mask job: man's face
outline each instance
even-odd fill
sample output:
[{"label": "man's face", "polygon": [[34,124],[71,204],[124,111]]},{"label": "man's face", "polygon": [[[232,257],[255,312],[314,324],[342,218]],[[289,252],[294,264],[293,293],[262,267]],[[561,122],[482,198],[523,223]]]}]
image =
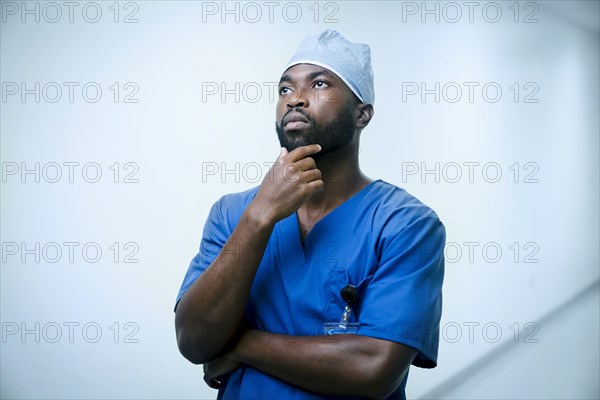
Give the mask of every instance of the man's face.
[{"label": "man's face", "polygon": [[354,139],[356,132],[354,109],[358,100],[344,82],[336,75],[325,68],[310,64],[298,64],[285,71],[281,78],[279,85],[279,98],[276,109],[276,129],[281,146],[291,151],[300,146],[311,144],[320,144],[322,149],[318,156],[337,150],[345,146]]}]

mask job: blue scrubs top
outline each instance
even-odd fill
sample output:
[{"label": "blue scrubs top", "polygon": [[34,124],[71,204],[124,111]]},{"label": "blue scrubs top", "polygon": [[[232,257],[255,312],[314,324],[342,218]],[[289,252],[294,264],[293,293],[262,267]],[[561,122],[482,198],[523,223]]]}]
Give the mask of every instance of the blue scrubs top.
[{"label": "blue scrubs top", "polygon": [[[426,368],[436,367],[442,304],[442,285],[444,270],[445,229],[435,212],[404,190],[381,180],[372,182],[336,208],[314,225],[308,236],[302,242],[296,212],[275,225],[254,281],[245,313],[245,321],[250,328],[290,335],[324,335],[324,324],[339,322],[346,305],[340,295],[340,290],[349,284],[357,288],[359,298],[350,317],[357,334],[401,343],[419,350],[413,365]],[[217,256],[259,188],[255,187],[244,192],[226,195],[213,205],[204,229],[199,252],[192,260],[177,297],[177,301]],[[218,399],[313,399],[334,398],[303,390],[248,366],[243,365],[222,380],[223,386],[219,391]],[[399,388],[387,399],[405,399],[406,377]]]}]

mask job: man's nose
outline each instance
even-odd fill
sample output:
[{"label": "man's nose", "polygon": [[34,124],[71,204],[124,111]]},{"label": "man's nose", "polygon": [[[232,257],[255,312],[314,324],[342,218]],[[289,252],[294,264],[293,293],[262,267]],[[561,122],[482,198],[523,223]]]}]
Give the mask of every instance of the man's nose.
[{"label": "man's nose", "polygon": [[287,100],[287,105],[290,109],[298,107],[304,107],[308,106],[308,99],[305,95],[303,90],[298,90],[292,94]]}]

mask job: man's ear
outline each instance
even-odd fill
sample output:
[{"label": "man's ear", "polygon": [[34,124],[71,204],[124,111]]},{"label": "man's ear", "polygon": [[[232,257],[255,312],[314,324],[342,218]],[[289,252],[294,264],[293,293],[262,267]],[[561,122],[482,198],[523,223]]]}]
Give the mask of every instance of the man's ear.
[{"label": "man's ear", "polygon": [[368,125],[374,114],[374,109],[372,105],[368,104],[359,103],[357,106],[357,129],[363,129]]}]

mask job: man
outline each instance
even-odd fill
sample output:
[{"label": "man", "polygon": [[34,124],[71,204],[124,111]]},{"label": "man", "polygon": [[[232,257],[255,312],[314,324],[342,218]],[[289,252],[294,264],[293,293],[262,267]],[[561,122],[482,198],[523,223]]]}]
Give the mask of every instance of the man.
[{"label": "man", "polygon": [[318,36],[305,39],[281,75],[276,113],[276,130],[282,147],[278,158],[259,187],[222,197],[212,208],[204,229],[200,250],[191,263],[177,299],[175,320],[179,350],[190,362],[204,365],[206,383],[219,390],[219,399],[267,399],[372,398],[403,399],[410,364],[432,369],[437,362],[445,229],[434,212],[405,191],[384,181],[368,179],[359,169],[359,135],[373,117],[374,90],[369,46],[350,42],[336,32],[329,29]]}]

